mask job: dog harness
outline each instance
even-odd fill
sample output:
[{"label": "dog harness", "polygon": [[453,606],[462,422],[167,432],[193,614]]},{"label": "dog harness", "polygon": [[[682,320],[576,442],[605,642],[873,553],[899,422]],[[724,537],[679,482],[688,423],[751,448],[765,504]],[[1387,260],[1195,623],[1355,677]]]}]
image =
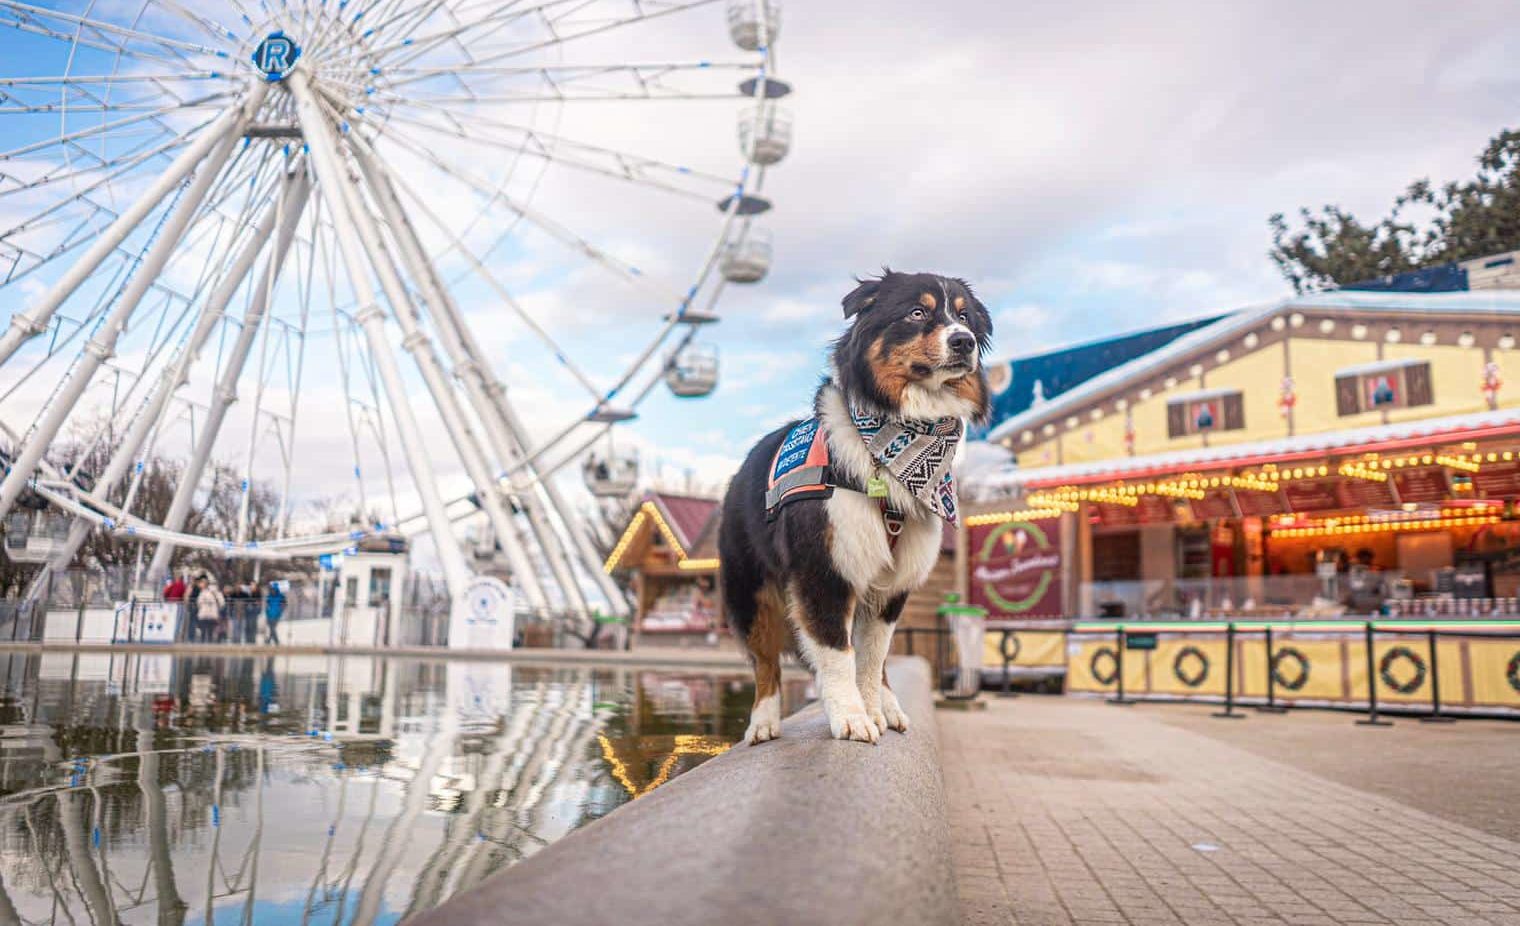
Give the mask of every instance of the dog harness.
[{"label": "dog harness", "polygon": [[[903,485],[940,517],[954,524],[957,515],[956,494],[950,467],[963,425],[956,417],[921,422],[866,414],[851,408],[853,422],[879,470]],[[904,525],[904,514],[891,506],[884,485],[855,486],[842,481],[832,468],[826,432],[816,417],[797,423],[788,431],[771,462],[766,495],[767,520],[773,520],[786,504],[801,499],[830,497],[836,489],[861,492],[878,500],[890,545],[894,547]],[[871,482],[883,480],[879,474]]]}]

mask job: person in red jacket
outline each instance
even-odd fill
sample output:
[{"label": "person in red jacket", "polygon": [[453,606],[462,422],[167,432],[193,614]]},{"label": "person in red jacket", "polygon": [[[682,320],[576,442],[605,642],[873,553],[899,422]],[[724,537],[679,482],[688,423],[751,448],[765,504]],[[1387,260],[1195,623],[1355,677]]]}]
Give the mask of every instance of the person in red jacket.
[{"label": "person in red jacket", "polygon": [[187,586],[183,579],[176,575],[172,579],[163,589],[162,596],[165,601],[172,602],[183,602],[187,591]]}]

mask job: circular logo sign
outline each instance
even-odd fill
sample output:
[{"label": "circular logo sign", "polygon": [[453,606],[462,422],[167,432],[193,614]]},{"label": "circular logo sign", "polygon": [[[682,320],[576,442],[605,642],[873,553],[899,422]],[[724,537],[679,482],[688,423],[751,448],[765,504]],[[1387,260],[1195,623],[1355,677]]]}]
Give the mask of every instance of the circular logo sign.
[{"label": "circular logo sign", "polygon": [[986,601],[1004,613],[1025,613],[1040,604],[1056,579],[1060,564],[1060,554],[1044,530],[1035,523],[1024,521],[1010,521],[991,531],[977,550],[972,569],[972,579],[979,587]]},{"label": "circular logo sign", "polygon": [[301,54],[301,48],[281,31],[276,31],[268,35],[255,49],[251,57],[256,66],[270,82],[283,80],[294,67]]}]

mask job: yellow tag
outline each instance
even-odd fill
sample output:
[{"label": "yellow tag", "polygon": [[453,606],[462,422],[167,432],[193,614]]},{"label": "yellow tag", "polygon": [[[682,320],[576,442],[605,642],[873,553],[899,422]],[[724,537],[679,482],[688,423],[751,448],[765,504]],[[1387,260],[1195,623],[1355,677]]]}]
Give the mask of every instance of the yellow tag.
[{"label": "yellow tag", "polygon": [[888,495],[887,481],[883,478],[875,476],[868,478],[867,487],[867,495],[871,498],[886,498]]}]

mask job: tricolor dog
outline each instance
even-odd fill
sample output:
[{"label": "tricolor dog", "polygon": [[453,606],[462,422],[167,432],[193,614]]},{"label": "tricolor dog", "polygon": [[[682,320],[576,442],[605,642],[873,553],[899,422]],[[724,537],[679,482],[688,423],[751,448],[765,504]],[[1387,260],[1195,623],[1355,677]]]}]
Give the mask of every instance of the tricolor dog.
[{"label": "tricolor dog", "polygon": [[989,314],[964,281],[926,273],[889,272],[861,283],[841,302],[850,326],[832,346],[830,371],[815,394],[813,418],[788,424],[761,439],[745,460],[726,493],[719,543],[726,614],[753,662],[757,694],[746,737],[753,744],[780,736],[780,658],[793,649],[812,667],[834,737],[876,743],[886,728],[906,733],[909,721],[885,681],[884,664],[893,630],[909,593],[923,584],[939,555],[943,522],[954,522],[957,514],[952,465],[967,419],[985,419],[990,401],[981,362],[993,330]]}]

